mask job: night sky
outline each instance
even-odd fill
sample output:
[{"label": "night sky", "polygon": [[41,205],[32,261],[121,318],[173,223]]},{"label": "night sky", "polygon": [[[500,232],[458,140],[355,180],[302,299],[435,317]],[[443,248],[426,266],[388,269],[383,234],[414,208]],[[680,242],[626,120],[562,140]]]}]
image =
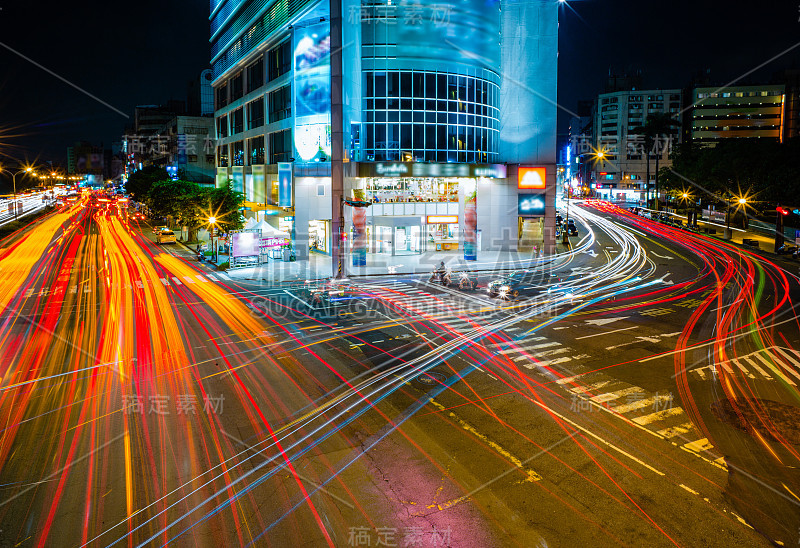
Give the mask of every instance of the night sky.
[{"label": "night sky", "polygon": [[[684,87],[693,74],[710,69],[713,81],[724,84],[800,42],[800,0],[783,0],[779,2],[671,0],[666,2],[607,0],[574,0],[561,10],[559,72],[559,103],[574,111],[579,99],[589,99],[601,92],[610,69],[617,74],[642,69],[645,87]],[[0,3],[0,43],[13,48],[131,117],[136,104],[158,104],[172,98],[185,99],[187,83],[208,66],[208,0],[141,0],[137,2],[110,2],[103,0],[40,3],[15,1]],[[1,46],[0,49],[0,162],[7,164],[10,158],[65,162],[66,147],[79,139],[110,146],[131,120],[90,98]],[[750,82],[768,81],[776,70],[800,65],[800,46],[749,77]],[[570,116],[561,110],[559,130],[564,132]]]}]

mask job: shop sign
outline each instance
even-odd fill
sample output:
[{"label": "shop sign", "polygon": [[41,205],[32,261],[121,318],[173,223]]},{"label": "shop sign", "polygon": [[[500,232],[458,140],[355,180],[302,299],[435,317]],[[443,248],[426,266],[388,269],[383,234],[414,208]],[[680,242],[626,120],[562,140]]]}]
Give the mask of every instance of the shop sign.
[{"label": "shop sign", "polygon": [[538,194],[522,194],[518,195],[518,206],[519,216],[526,217],[536,217],[545,215],[545,195],[543,192]]},{"label": "shop sign", "polygon": [[506,166],[502,164],[468,164],[446,163],[442,164],[432,163],[399,162],[385,163],[368,163],[360,162],[358,169],[358,177],[382,176],[391,177],[452,177],[475,178],[479,177],[490,178],[505,178],[507,174]]},{"label": "shop sign", "polygon": [[518,172],[518,189],[538,189],[542,190],[546,188],[546,167],[524,167],[520,166]]},{"label": "shop sign", "polygon": [[430,215],[426,217],[426,224],[458,224],[458,215]]}]

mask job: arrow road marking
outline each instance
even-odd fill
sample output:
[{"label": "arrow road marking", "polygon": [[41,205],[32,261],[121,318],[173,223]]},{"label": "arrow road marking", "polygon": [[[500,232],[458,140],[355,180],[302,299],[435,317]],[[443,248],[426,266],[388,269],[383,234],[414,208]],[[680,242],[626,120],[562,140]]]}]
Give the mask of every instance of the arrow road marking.
[{"label": "arrow road marking", "polygon": [[674,257],[668,256],[664,256],[652,251],[651,250],[651,254],[657,257],[664,259],[674,259]]},{"label": "arrow road marking", "polygon": [[613,318],[603,318],[587,320],[586,319],[585,323],[590,325],[601,326],[621,320],[627,319],[630,317],[617,317]]}]

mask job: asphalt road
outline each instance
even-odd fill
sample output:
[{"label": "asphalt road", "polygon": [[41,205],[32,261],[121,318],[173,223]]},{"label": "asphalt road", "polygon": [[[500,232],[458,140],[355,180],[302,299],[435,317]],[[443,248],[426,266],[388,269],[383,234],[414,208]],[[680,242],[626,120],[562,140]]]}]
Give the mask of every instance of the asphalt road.
[{"label": "asphalt road", "polygon": [[[570,211],[585,222],[572,252],[534,266],[538,286],[517,300],[492,299],[482,290],[463,292],[414,277],[356,280],[337,286],[330,308],[313,304],[304,289],[290,284],[244,284],[208,270],[181,247],[157,247],[147,226],[131,225],[113,208],[76,207],[47,217],[33,229],[0,244],[0,341],[5,359],[0,367],[0,546],[109,546],[113,545],[280,546],[563,546],[757,546],[798,542],[797,393],[800,335],[792,304],[798,281],[764,257],[638,218],[609,207],[592,205]],[[480,276],[482,286],[496,276]]]}]

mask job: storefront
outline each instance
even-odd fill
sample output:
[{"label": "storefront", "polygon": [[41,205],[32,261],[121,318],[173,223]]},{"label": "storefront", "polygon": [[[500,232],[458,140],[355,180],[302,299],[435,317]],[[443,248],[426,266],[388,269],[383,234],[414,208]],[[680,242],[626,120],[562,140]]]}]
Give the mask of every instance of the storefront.
[{"label": "storefront", "polygon": [[[506,178],[506,165],[447,164],[411,163],[395,162],[391,163],[368,163],[358,164],[358,176],[350,181],[352,192],[371,204],[367,209],[368,253],[396,255],[410,255],[440,251],[461,252],[464,233],[460,223],[464,222],[460,212],[466,189],[475,189],[478,180],[488,181]],[[499,200],[494,207],[501,207]]]},{"label": "storefront", "polygon": [[459,232],[458,215],[430,215],[426,217],[426,229],[427,241],[429,245],[428,249],[438,251],[453,251],[459,249]]},{"label": "storefront", "polygon": [[367,225],[368,252],[373,253],[392,256],[421,254],[425,249],[425,240],[421,217],[404,217],[372,217],[372,224]]},{"label": "storefront", "polygon": [[331,220],[313,220],[309,222],[309,247],[310,249],[325,253],[329,253],[331,243],[330,239],[331,229]]}]

